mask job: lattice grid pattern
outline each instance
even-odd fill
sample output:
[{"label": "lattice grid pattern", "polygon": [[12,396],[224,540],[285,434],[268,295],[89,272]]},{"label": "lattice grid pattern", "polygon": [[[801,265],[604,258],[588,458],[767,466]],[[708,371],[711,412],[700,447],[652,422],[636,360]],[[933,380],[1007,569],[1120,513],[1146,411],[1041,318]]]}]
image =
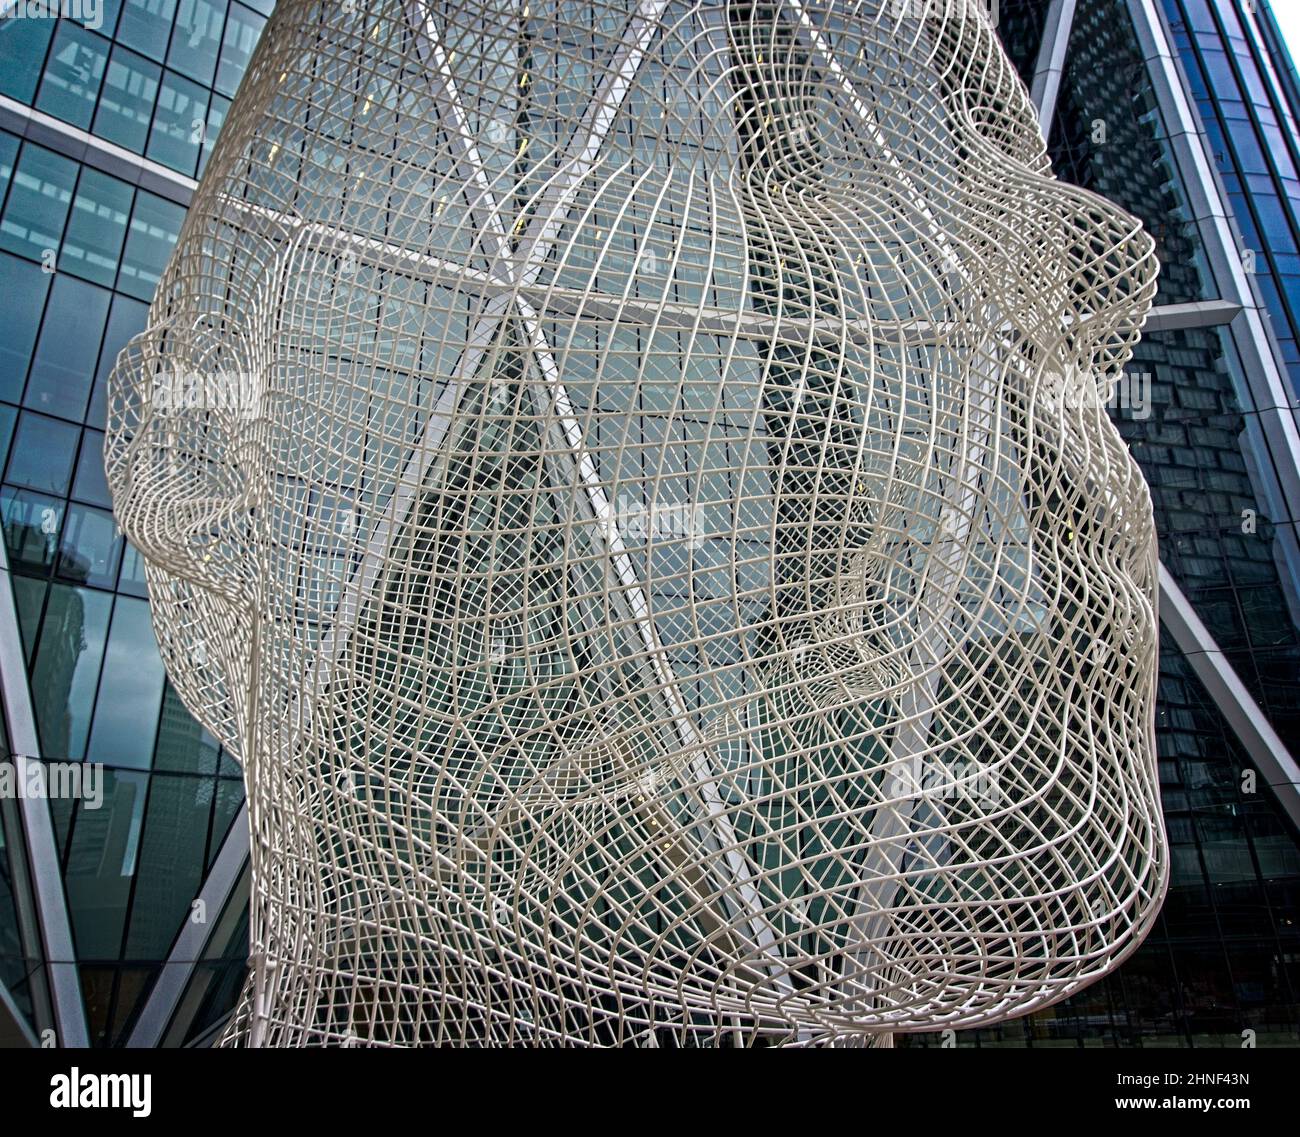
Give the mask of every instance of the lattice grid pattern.
[{"label": "lattice grid pattern", "polygon": [[1029,101],[976,0],[355,0],[282,0],[261,41],[142,333],[118,361],[106,459],[120,523],[146,557],[156,627],[171,678],[187,704],[244,762],[253,835],[252,972],[228,1044],[887,1044],[892,1032],[985,1023],[1056,1001],[1115,966],[1150,928],[1167,873],[1153,756],[1154,540],[1148,492],[1104,410],[1155,290],[1151,240],[1113,205],[1052,179]]}]

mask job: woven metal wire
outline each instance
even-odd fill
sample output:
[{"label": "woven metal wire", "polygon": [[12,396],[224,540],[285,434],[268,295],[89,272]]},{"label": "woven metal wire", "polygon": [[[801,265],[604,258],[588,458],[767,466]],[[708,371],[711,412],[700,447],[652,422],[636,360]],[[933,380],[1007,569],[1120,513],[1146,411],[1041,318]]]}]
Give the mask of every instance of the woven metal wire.
[{"label": "woven metal wire", "polygon": [[252,971],[228,1044],[877,1044],[899,1031],[984,1024],[1056,1001],[1113,968],[1151,927],[1168,864],[1154,774],[1154,535],[1148,491],[1104,410],[1155,290],[1152,244],[1134,218],[1051,176],[1029,100],[976,0],[409,0],[281,1],[255,53],[150,313],[114,372],[106,459],[119,520],[146,560],[156,630],[171,679],[188,706],[244,764],[252,830]]}]

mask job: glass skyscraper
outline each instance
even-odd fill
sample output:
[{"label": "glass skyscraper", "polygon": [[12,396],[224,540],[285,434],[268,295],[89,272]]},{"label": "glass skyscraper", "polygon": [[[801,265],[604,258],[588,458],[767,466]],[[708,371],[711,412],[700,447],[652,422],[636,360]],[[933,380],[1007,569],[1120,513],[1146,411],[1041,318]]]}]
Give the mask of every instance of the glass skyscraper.
[{"label": "glass skyscraper", "polygon": [[[0,799],[0,1014],[9,1038],[102,1046],[201,1042],[230,1009],[242,979],[246,946],[247,846],[239,770],[169,689],[152,637],[139,560],[114,527],[101,462],[107,372],[124,342],[142,327],[148,302],[271,5],[262,0],[103,0],[96,19],[7,19],[0,23],[0,369],[0,506],[8,587],[0,588],[0,672],[5,746],[17,771],[34,762],[103,764],[103,800]],[[1000,1028],[960,1035],[959,1045],[1240,1045],[1246,1031],[1260,1045],[1300,1041],[1300,782],[1293,757],[1300,749],[1300,449],[1300,250],[1296,76],[1265,4],[1232,0],[1000,0],[997,26],[1038,107],[1058,176],[1105,195],[1141,218],[1158,241],[1162,270],[1157,306],[1113,411],[1153,490],[1163,566],[1159,744],[1161,780],[1173,854],[1173,883],[1157,932],[1119,972],[1065,1004]]]},{"label": "glass skyscraper", "polygon": [[[198,904],[243,802],[239,770],[189,715],[169,687],[153,639],[139,558],[116,531],[102,469],[106,376],[122,346],[139,330],[195,186],[271,7],[263,0],[106,0],[81,10],[85,20],[36,18],[5,3],[0,28],[0,358],[0,503],[7,571],[0,599],[5,632],[3,673],[8,749],[28,758],[103,764],[102,802],[7,800],[3,803],[4,874],[0,900],[0,973],[11,1008],[39,1038],[49,1029],[60,1042],[108,1046],[125,1043],[159,981],[182,928],[203,952],[222,923],[227,889],[211,911]],[[194,989],[192,1023],[202,1026],[203,992]],[[219,982],[224,975],[219,957],[200,969]],[[226,859],[240,869],[243,852],[232,848]]]}]

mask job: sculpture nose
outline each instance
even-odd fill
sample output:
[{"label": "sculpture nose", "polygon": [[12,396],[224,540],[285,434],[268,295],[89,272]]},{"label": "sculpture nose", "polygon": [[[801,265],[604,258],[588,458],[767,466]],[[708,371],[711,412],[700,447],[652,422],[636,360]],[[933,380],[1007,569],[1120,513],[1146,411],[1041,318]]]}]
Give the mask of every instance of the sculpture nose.
[{"label": "sculpture nose", "polygon": [[1108,374],[1128,359],[1155,296],[1158,269],[1153,240],[1133,217],[1092,194],[1070,187],[1067,192],[1065,238],[1068,279],[1072,285],[1064,324],[1067,341],[1075,360],[1099,374]]},{"label": "sculpture nose", "polygon": [[165,319],[132,340],[119,357],[110,380],[110,425],[104,458],[119,523],[129,538],[153,564],[232,598],[248,595],[253,561],[246,555],[260,463],[253,428],[261,386],[230,337],[174,318]]}]

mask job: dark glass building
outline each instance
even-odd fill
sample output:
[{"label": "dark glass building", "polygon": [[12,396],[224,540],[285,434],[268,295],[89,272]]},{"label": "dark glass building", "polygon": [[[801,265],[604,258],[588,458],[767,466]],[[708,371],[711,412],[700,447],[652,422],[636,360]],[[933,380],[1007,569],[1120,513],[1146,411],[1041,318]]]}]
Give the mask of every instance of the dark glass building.
[{"label": "dark glass building", "polygon": [[[202,1030],[207,987],[238,980],[244,949],[235,935],[233,976],[213,942],[244,858],[242,826],[233,826],[244,799],[239,771],[181,705],[166,681],[153,637],[139,558],[116,531],[104,478],[105,378],[123,344],[144,325],[146,311],[195,187],[271,7],[265,0],[103,0],[80,9],[85,19],[0,18],[0,294],[0,507],[7,579],[0,591],[0,645],[8,752],[45,764],[92,763],[103,768],[98,800],[5,800],[0,807],[0,982],[16,1034],[105,1047],[126,1043],[150,1000],[171,989],[161,975],[186,977],[172,1001],[185,1005],[185,1030]],[[197,905],[207,878],[223,881],[213,906]],[[209,954],[197,987],[188,961]],[[186,964],[167,967],[177,948]]]},{"label": "dark glass building", "polygon": [[[106,375],[121,347],[137,330],[270,7],[270,0],[102,0],[95,20],[0,20],[0,290],[0,497],[5,583],[0,589],[0,743],[16,776],[79,762],[103,771],[99,809],[88,799],[0,796],[0,1042],[173,1046],[207,1040],[232,1005],[243,976],[247,939],[246,835],[239,770],[180,704],[167,682],[153,641],[139,560],[114,527],[101,463]],[[1113,413],[1153,489],[1162,560],[1159,766],[1173,854],[1173,884],[1156,933],[1116,974],[1066,1003],[999,1028],[959,1035],[957,1045],[1239,1046],[1300,1042],[1300,730],[1300,350],[1300,103],[1294,70],[1264,0],[999,0],[998,29],[1038,107],[1058,175],[1111,198],[1142,218],[1160,245],[1161,294]]]}]

